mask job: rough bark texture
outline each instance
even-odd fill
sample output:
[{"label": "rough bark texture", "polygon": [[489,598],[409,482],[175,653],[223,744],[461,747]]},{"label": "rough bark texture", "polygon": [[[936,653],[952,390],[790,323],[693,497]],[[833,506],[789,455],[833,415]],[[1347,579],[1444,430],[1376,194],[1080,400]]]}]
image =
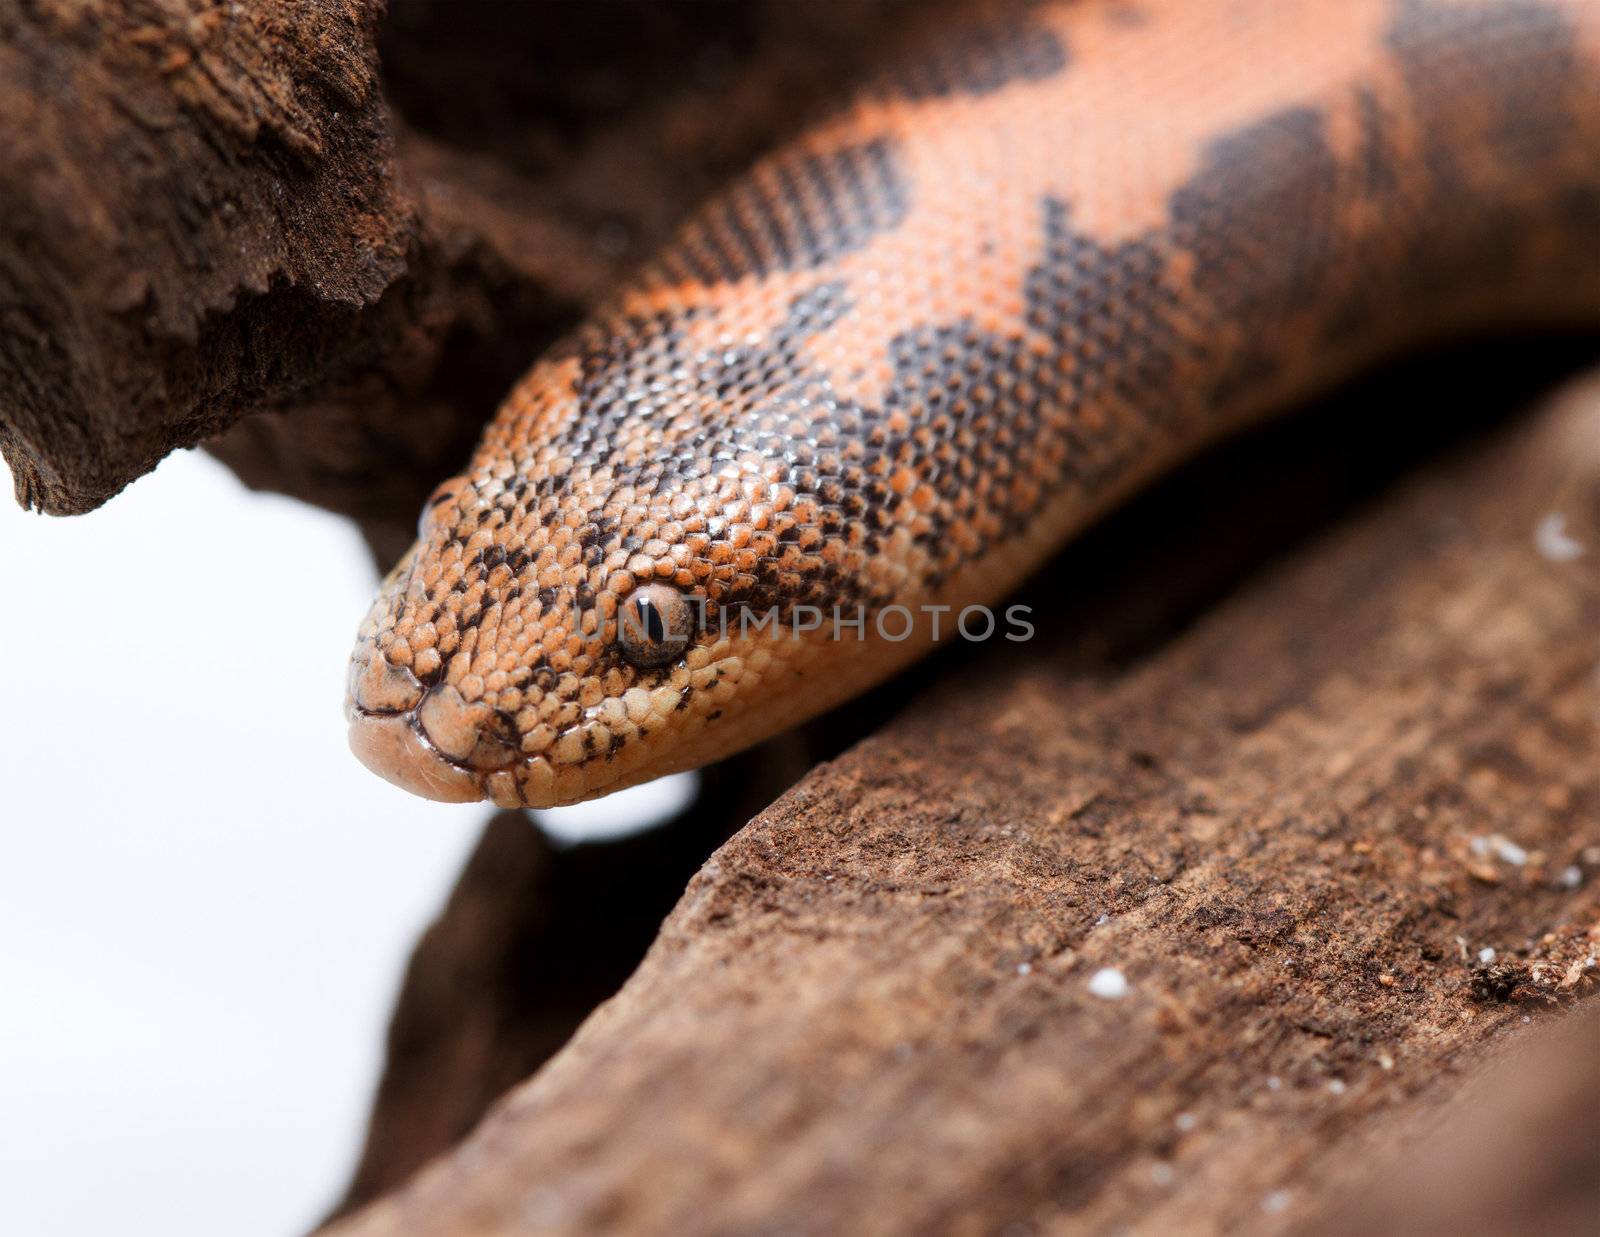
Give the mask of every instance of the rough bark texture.
[{"label": "rough bark texture", "polygon": [[172,450],[225,427],[243,409],[294,390],[338,358],[361,365],[377,356],[361,320],[404,272],[415,221],[391,174],[392,144],[370,44],[381,6],[376,0],[240,5],[7,0],[0,8],[0,130],[7,136],[0,162],[0,391],[0,440],[23,504],[62,514],[94,507]]},{"label": "rough bark texture", "polygon": [[[1579,1232],[1594,1209],[1594,1019],[1524,1054],[1523,1040],[1593,986],[1600,865],[1593,558],[1558,563],[1536,553],[1532,530],[1552,510],[1600,546],[1600,386],[1406,483],[1307,544],[1296,540],[1439,444],[1415,433],[1418,409],[1507,410],[1499,379],[1539,369],[1515,350],[1440,363],[1191,471],[1052,565],[1031,592],[1041,637],[1023,648],[955,651],[814,732],[825,752],[925,689],[896,722],[813,774],[719,849],[654,936],[689,873],[790,774],[767,752],[714,775],[708,800],[660,834],[565,853],[500,817],[413,962],[390,1041],[390,1067],[347,1207],[396,1191],[341,1223],[344,1233],[1173,1230],[1449,1231],[1489,1216],[1499,1232]],[[709,189],[869,64],[917,0],[447,4],[369,0],[0,0],[0,443],[23,502],[58,514],[93,508],[172,449],[205,441],[244,478],[356,517],[383,558],[403,547],[422,494],[455,467],[515,375]],[[1116,999],[1090,989],[1104,967],[1130,984]],[[1498,1063],[1447,1109],[1438,1107],[1498,1052]]]},{"label": "rough bark texture", "polygon": [[392,1022],[386,1074],[376,1098],[366,1147],[337,1215],[398,1185],[428,1158],[453,1146],[475,1125],[488,1106],[557,1051],[599,1002],[611,996],[637,964],[679,893],[704,856],[806,771],[805,751],[798,740],[777,741],[704,773],[700,795],[688,810],[654,830],[613,842],[558,848],[517,812],[501,812],[491,820],[437,921],[418,942]]},{"label": "rough bark texture", "polygon": [[1310,1230],[1317,1237],[1363,1234],[1447,1235],[1489,1233],[1512,1237],[1563,1237],[1595,1233],[1600,1213],[1600,1010],[1590,1001],[1580,1014],[1553,1027],[1510,1036],[1481,1073],[1467,1081],[1442,1109],[1378,1135],[1341,1195],[1344,1201]]},{"label": "rough bark texture", "polygon": [[1288,1230],[1349,1205],[1352,1175],[1392,1133],[1445,1098],[1500,1040],[1592,989],[1600,909],[1600,798],[1595,670],[1600,603],[1590,563],[1542,557],[1533,530],[1553,510],[1580,539],[1600,532],[1600,383],[1412,481],[1247,584],[1176,638],[1107,661],[1097,624],[1124,630],[1116,603],[1076,610],[1074,556],[1048,573],[1031,599],[1062,624],[1053,639],[973,660],[881,732],[809,777],[725,844],[692,882],[635,976],[457,1150],[335,1231],[346,1234],[590,1231],[690,1232]]},{"label": "rough bark texture", "polygon": [[251,485],[282,490],[360,519],[383,557],[398,552],[427,490],[458,466],[506,387],[626,266],[654,246],[692,203],[836,90],[911,6],[906,0],[799,6],[781,0],[447,5],[399,0],[385,23],[382,0],[257,0],[247,5],[185,0],[0,0],[0,357],[0,443],[22,503],[59,515],[94,508],[171,451],[228,432],[213,447]]}]

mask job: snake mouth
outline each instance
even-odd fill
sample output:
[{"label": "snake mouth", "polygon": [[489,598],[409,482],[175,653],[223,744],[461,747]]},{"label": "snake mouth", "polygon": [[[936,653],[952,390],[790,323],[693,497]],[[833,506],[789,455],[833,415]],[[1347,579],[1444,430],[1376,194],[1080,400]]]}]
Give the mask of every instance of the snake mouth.
[{"label": "snake mouth", "polygon": [[523,755],[503,727],[496,727],[487,707],[467,701],[456,687],[448,683],[424,684],[407,669],[390,664],[376,649],[363,647],[352,660],[345,706],[350,750],[368,769],[398,787],[436,802],[465,803],[488,799],[503,808],[548,808],[604,793],[604,786],[593,785],[593,768],[577,760],[558,765],[544,754]]},{"label": "snake mouth", "polygon": [[349,720],[348,740],[351,751],[371,771],[393,784],[420,796],[440,802],[461,803],[480,801],[486,794],[478,774],[450,760],[429,743],[416,712],[382,714],[366,712],[352,701],[347,709]]},{"label": "snake mouth", "polygon": [[623,776],[597,782],[587,766],[571,764],[559,768],[543,755],[518,756],[497,738],[477,732],[464,759],[444,748],[457,735],[471,735],[470,722],[454,725],[464,712],[454,688],[426,690],[419,706],[399,711],[373,711],[353,697],[346,699],[350,751],[371,771],[402,789],[431,800],[449,803],[467,803],[485,800],[507,809],[547,809],[577,802],[632,784],[650,775],[642,766]]},{"label": "snake mouth", "polygon": [[443,749],[438,736],[425,725],[431,713],[437,732],[441,719],[441,693],[424,685],[410,670],[395,666],[369,645],[362,647],[351,661],[346,699],[350,751],[369,769],[394,785],[431,800],[456,803],[473,802],[487,797],[482,774]]}]

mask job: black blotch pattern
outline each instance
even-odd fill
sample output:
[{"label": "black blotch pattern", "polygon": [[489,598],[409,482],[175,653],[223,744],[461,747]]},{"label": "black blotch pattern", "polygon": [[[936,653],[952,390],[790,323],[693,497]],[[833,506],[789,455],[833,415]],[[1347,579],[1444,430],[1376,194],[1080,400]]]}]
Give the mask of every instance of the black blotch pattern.
[{"label": "black blotch pattern", "polygon": [[[1326,140],[1322,113],[1296,106],[1213,142],[1197,175],[1170,197],[1170,243],[1193,255],[1193,289],[1209,311],[1227,323],[1273,325],[1322,305],[1345,236],[1339,212],[1340,170]],[[1235,356],[1215,378],[1209,396],[1215,402],[1229,402],[1241,391],[1270,380],[1286,361],[1269,332],[1242,334]]]},{"label": "black blotch pattern", "polygon": [[[866,434],[866,411],[834,396],[828,377],[802,359],[801,345],[836,322],[851,306],[843,284],[837,280],[820,283],[795,297],[784,319],[765,340],[728,349],[696,352],[687,345],[688,328],[708,311],[694,309],[639,318],[609,319],[581,332],[567,348],[579,361],[580,375],[571,394],[582,414],[564,422],[560,443],[579,471],[608,466],[616,484],[650,494],[699,477],[720,463],[752,452],[785,462],[784,480],[800,495],[817,498],[821,523],[861,518],[869,483],[861,458],[847,459],[834,443]],[[817,564],[812,554],[819,543],[798,525],[774,527],[777,553],[760,557],[738,583],[720,582],[709,599],[708,623],[716,625],[718,608],[745,604],[757,612],[799,604],[824,605],[884,604],[888,598],[867,596],[858,583]],[[695,432],[683,436],[661,433],[659,446],[630,461],[612,452],[626,422],[660,425],[689,408],[695,409]],[[639,549],[640,541],[611,518],[597,512],[574,534],[588,561],[598,562],[616,549]],[[552,474],[531,489],[523,504],[558,510],[563,478]],[[593,605],[591,591],[573,598],[542,597],[543,605]],[[796,434],[796,424],[817,426],[816,434]],[[875,537],[866,535],[862,548],[875,549]]]},{"label": "black blotch pattern", "polygon": [[[1396,315],[1434,315],[1455,296],[1521,260],[1521,222],[1546,209],[1581,232],[1600,217],[1594,176],[1551,194],[1552,167],[1571,144],[1583,76],[1566,22],[1547,5],[1520,0],[1475,9],[1399,0],[1389,44],[1405,86],[1398,96],[1355,95],[1356,147],[1336,158],[1321,111],[1290,107],[1212,142],[1196,174],[1170,197],[1168,222],[1135,240],[1107,246],[1075,227],[1066,201],[1039,200],[1037,262],[1025,273],[1025,323],[1017,334],[996,334],[965,315],[922,323],[888,342],[889,382],[876,407],[843,398],[805,345],[851,310],[851,288],[819,275],[765,340],[700,352],[687,343],[717,316],[713,305],[594,323],[568,345],[581,370],[558,443],[586,475],[603,468],[643,495],[669,492],[748,452],[782,463],[782,477],[818,514],[811,525],[777,524],[755,564],[711,582],[712,606],[881,605],[890,600],[814,554],[825,537],[876,555],[893,529],[917,520],[923,587],[935,587],[967,562],[1030,527],[1042,503],[1064,491],[1092,500],[1256,384],[1269,383],[1326,341],[1359,334],[1391,339]],[[909,207],[893,144],[882,140],[824,154],[792,152],[761,168],[689,230],[656,272],[706,283],[823,266],[899,222]],[[1024,23],[963,46],[917,69],[925,95],[984,90],[1064,64],[1064,50]],[[514,490],[498,518],[564,518],[564,477],[556,472]],[[595,513],[575,536],[590,565],[631,541],[616,517]],[[659,440],[628,459],[614,449],[626,426],[644,424]],[[1534,208],[1507,192],[1522,177]],[[1422,169],[1401,138],[1423,140]],[[480,579],[499,565],[486,554],[474,566]],[[540,589],[541,604],[556,605],[559,590]],[[515,576],[527,563],[504,557]]]},{"label": "black blotch pattern", "polygon": [[1528,224],[1497,190],[1486,192],[1460,154],[1468,145],[1486,153],[1478,164],[1496,169],[1496,180],[1521,178],[1532,188],[1548,180],[1547,166],[1572,133],[1576,92],[1584,87],[1578,68],[1575,31],[1560,10],[1534,0],[1519,0],[1473,8],[1416,0],[1400,0],[1387,42],[1398,61],[1423,138],[1422,172],[1426,178],[1425,199],[1435,206],[1438,223],[1418,228],[1406,262],[1406,275],[1420,290],[1439,291],[1466,278],[1489,281],[1507,278],[1517,265]]},{"label": "black blotch pattern", "polygon": [[1433,0],[1400,0],[1386,41],[1398,59],[1428,142],[1428,156],[1440,173],[1455,161],[1451,136],[1465,124],[1482,124],[1498,165],[1531,169],[1550,157],[1570,127],[1574,92],[1578,87],[1576,34],[1562,11],[1539,0],[1511,0],[1488,6],[1443,5]]},{"label": "black blotch pattern", "polygon": [[[1578,183],[1571,194],[1560,189],[1563,153],[1574,146],[1583,90],[1595,88],[1580,70],[1575,33],[1562,12],[1536,0],[1516,0],[1472,8],[1423,0],[1399,0],[1385,42],[1405,86],[1401,103],[1421,142],[1421,156],[1400,148],[1395,120],[1364,96],[1359,175],[1347,189],[1382,226],[1350,237],[1339,266],[1360,276],[1337,281],[1324,295],[1330,306],[1322,339],[1337,344],[1373,327],[1374,320],[1402,318],[1413,306],[1432,307],[1515,281],[1543,219],[1575,237],[1600,225],[1600,213],[1570,213],[1571,203],[1595,192],[1592,184]],[[1590,275],[1600,279],[1600,246]]]},{"label": "black blotch pattern", "polygon": [[1156,241],[1144,238],[1108,248],[1072,228],[1067,205],[1049,197],[1044,204],[1044,257],[1025,279],[1027,326],[1071,357],[1075,398],[1124,408],[1146,398],[1150,392],[1171,388],[1174,363],[1190,348],[1179,328],[1184,313],[1166,277],[1167,256]]},{"label": "black blotch pattern", "polygon": [[864,247],[874,236],[900,226],[908,208],[907,190],[894,144],[885,137],[827,152],[791,151],[762,166],[701,210],[658,264],[657,279],[715,285],[775,272],[814,269]]},{"label": "black blotch pattern", "polygon": [[1012,83],[1044,80],[1065,69],[1069,57],[1057,35],[1018,14],[965,27],[933,50],[903,64],[889,75],[884,88],[892,94],[914,101],[942,98],[962,94],[980,96],[990,94]]}]

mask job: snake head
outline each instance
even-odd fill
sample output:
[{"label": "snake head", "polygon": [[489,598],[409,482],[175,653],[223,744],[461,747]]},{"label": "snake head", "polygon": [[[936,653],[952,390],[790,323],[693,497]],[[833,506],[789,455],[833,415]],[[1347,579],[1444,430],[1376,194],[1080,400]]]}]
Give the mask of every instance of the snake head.
[{"label": "snake head", "polygon": [[749,689],[772,660],[769,649],[737,650],[709,636],[683,542],[692,534],[668,530],[675,544],[654,536],[632,549],[602,553],[594,524],[569,521],[559,503],[544,513],[507,479],[481,474],[445,482],[424,510],[419,541],[389,575],[363,626],[350,668],[346,706],[353,752],[377,774],[426,798],[455,802],[489,798],[503,806],[551,807],[604,793],[701,760],[701,731]]},{"label": "snake head", "polygon": [[467,474],[442,484],[424,508],[417,542],[388,576],[362,627],[350,665],[346,706],[351,749],[368,767],[392,782],[431,799],[460,802],[487,798],[503,806],[549,807],[579,801],[728,755],[858,689],[845,666],[866,661],[854,644],[832,650],[818,631],[795,633],[781,625],[789,604],[849,568],[843,549],[804,529],[822,518],[782,477],[783,461],[748,452],[710,467],[661,467],[674,456],[659,420],[632,417],[613,434],[589,434],[582,419],[559,421],[542,400],[570,411],[570,379],[545,374],[525,422],[498,421]]}]

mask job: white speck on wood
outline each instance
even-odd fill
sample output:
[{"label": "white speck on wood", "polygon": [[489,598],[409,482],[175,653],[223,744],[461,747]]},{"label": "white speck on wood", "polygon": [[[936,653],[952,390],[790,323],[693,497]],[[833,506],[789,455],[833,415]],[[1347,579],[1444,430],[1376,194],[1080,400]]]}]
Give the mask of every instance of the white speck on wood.
[{"label": "white speck on wood", "polygon": [[1565,516],[1558,512],[1549,512],[1541,519],[1536,527],[1534,537],[1536,547],[1545,558],[1553,562],[1562,563],[1574,561],[1585,553],[1586,547],[1567,532]]}]

